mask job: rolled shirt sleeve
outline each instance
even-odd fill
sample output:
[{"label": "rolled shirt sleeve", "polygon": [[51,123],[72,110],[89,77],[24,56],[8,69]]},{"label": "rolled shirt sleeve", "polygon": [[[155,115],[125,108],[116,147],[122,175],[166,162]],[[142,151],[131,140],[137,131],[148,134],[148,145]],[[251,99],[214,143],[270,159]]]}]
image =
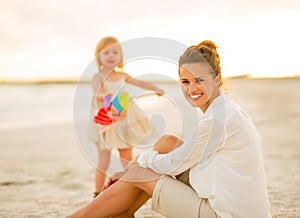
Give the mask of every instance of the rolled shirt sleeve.
[{"label": "rolled shirt sleeve", "polygon": [[143,153],[138,157],[137,162],[140,166],[145,168],[149,168],[156,172],[160,174],[165,174],[173,176],[177,175],[187,170],[197,164],[213,155],[217,151],[220,146],[223,137],[224,131],[224,125],[212,116],[203,116],[198,122],[198,124],[194,130],[191,130],[191,135],[181,146],[166,154],[159,154],[157,151],[151,150]]}]

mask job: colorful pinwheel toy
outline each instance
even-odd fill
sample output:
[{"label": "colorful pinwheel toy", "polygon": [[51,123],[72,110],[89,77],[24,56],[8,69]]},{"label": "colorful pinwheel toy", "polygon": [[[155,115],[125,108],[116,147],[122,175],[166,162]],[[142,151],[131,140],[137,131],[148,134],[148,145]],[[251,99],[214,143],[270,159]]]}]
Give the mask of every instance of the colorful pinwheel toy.
[{"label": "colorful pinwheel toy", "polygon": [[[127,92],[121,93],[120,95],[118,91],[115,96],[113,98],[109,95],[105,96],[104,99],[104,107],[100,108],[97,114],[94,118],[94,122],[98,124],[106,126],[110,125],[114,122],[113,117],[114,116],[120,116],[120,114],[123,110],[126,111],[128,110],[130,106],[129,99],[129,93]],[[102,132],[104,131],[99,131]]]}]

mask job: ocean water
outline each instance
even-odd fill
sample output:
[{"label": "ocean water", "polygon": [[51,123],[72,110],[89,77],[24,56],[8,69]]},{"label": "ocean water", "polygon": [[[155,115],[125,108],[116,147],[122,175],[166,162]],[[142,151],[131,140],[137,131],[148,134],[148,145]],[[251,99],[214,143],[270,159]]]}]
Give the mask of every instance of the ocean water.
[{"label": "ocean water", "polygon": [[[75,84],[52,84],[30,85],[0,85],[0,96],[1,100],[0,109],[0,130],[29,127],[61,123],[68,123],[72,122],[76,124],[80,121],[86,122],[89,118],[90,109],[92,98],[92,92],[89,83],[84,83],[79,85]],[[126,87],[133,96],[141,96],[134,100],[145,112],[153,122],[157,129],[164,128],[163,132],[168,132],[175,133],[183,128],[183,122],[189,123],[192,118],[186,115],[192,114],[191,109],[183,99],[180,88],[177,83],[162,82],[156,84],[164,89],[166,93],[163,97],[159,97],[152,93],[135,87],[130,86]]]},{"label": "ocean water", "polygon": [[45,85],[0,85],[0,97],[1,101],[0,108],[0,130],[28,127],[51,124],[55,123],[68,122],[72,122],[73,99],[76,86],[75,84],[66,85],[50,84]]}]

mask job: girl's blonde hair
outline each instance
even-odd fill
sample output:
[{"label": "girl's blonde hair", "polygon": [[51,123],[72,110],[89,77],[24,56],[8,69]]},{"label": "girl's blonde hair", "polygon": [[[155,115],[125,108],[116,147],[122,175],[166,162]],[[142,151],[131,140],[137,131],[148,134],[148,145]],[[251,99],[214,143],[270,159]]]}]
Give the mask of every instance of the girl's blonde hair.
[{"label": "girl's blonde hair", "polygon": [[117,45],[119,47],[121,55],[121,59],[119,65],[117,66],[121,71],[123,68],[123,53],[122,48],[118,39],[114,37],[108,36],[103,38],[98,42],[98,43],[95,50],[95,55],[96,61],[98,68],[99,72],[102,68],[102,64],[101,61],[99,57],[99,55],[101,51],[109,46],[113,45]]}]

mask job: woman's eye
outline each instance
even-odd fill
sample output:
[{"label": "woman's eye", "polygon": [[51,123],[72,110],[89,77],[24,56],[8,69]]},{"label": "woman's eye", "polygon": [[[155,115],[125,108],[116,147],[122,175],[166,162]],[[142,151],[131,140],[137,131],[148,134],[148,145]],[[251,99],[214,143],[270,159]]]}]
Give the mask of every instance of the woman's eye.
[{"label": "woman's eye", "polygon": [[199,83],[205,82],[204,81],[204,79],[200,78],[196,78],[196,82]]},{"label": "woman's eye", "polygon": [[181,81],[181,84],[184,85],[188,85],[189,83],[189,81]]}]

